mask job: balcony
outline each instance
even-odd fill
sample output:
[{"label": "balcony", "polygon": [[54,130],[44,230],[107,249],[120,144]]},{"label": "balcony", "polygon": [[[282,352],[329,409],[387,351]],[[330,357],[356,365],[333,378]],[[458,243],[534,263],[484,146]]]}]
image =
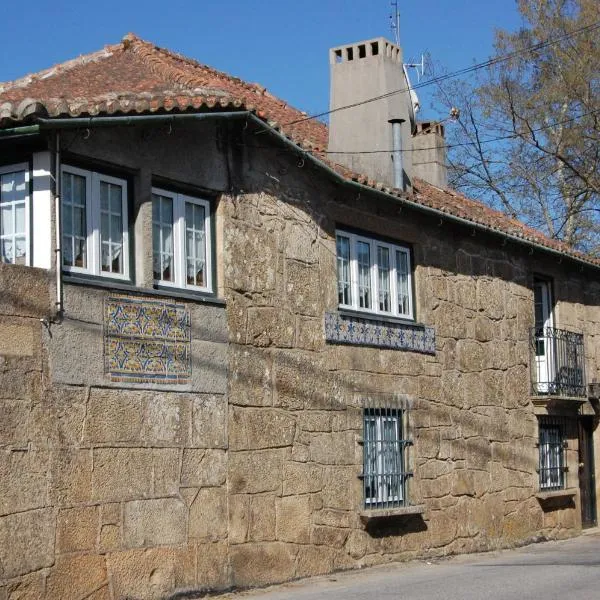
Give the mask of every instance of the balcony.
[{"label": "balcony", "polygon": [[537,397],[560,398],[574,398],[583,399],[587,398],[587,392],[585,370],[585,360],[583,334],[575,332],[553,328],[535,328],[530,331],[532,395]]}]

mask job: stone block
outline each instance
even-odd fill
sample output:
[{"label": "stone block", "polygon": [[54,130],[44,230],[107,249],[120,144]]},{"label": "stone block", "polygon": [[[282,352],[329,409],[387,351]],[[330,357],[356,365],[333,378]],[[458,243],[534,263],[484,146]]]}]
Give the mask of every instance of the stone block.
[{"label": "stone block", "polygon": [[120,525],[112,524],[106,524],[101,526],[99,536],[99,548],[100,552],[109,552],[119,550],[123,548],[122,530]]},{"label": "stone block", "polygon": [[53,276],[48,270],[25,266],[0,263],[0,278],[2,293],[0,297],[0,315],[25,315],[38,318],[46,317],[54,308],[51,292]]},{"label": "stone block", "polygon": [[310,500],[309,496],[290,496],[282,498],[278,498],[276,502],[276,540],[297,543],[309,543],[310,539],[310,521],[311,517]]},{"label": "stone block", "polygon": [[207,541],[219,540],[225,537],[227,533],[227,491],[223,488],[206,488],[199,491],[189,510],[189,538]]},{"label": "stone block", "polygon": [[227,544],[223,542],[213,542],[208,544],[202,544],[197,546],[197,588],[200,590],[219,590],[229,587],[229,574]]},{"label": "stone block", "polygon": [[224,343],[218,343],[192,339],[191,343],[192,363],[192,374],[191,387],[194,392],[205,394],[225,394],[227,390],[227,357],[228,345]]},{"label": "stone block", "polygon": [[50,487],[49,492],[51,502],[56,505],[71,505],[90,501],[92,496],[92,474],[93,466],[91,450],[80,450],[72,448],[52,452],[50,472]]},{"label": "stone block", "polygon": [[41,388],[41,372],[36,369],[27,370],[22,358],[12,359],[8,360],[4,357],[0,357],[0,398],[5,399],[20,400],[27,399],[31,400],[40,396]]},{"label": "stone block", "polygon": [[228,228],[225,243],[225,250],[229,256],[237,256],[237,260],[227,262],[225,269],[225,285],[233,288],[240,293],[257,293],[265,295],[274,291],[276,282],[276,272],[277,258],[276,237],[273,233],[261,228],[246,227],[239,224],[234,228]]},{"label": "stone block", "polygon": [[191,431],[192,409],[193,397],[192,395],[164,392],[166,393],[157,393],[147,394],[146,410],[143,437],[148,445],[159,446],[181,446],[189,442]]},{"label": "stone block", "polygon": [[301,315],[317,317],[321,315],[320,298],[319,270],[317,266],[312,266],[288,259],[286,262],[286,295],[293,312]]},{"label": "stone block", "polygon": [[297,317],[296,342],[296,347],[306,350],[315,351],[319,351],[323,349],[325,345],[325,339],[323,318],[313,318],[302,315]]},{"label": "stone block", "polygon": [[326,467],[323,472],[323,479],[324,485],[322,495],[324,506],[330,508],[341,510],[354,510],[361,504],[362,490],[362,484],[358,477],[360,467],[352,466],[337,466],[333,467]]},{"label": "stone block", "polygon": [[255,346],[262,347],[274,346],[280,348],[289,348],[294,345],[295,337],[295,318],[293,314],[280,308],[260,307],[248,309],[247,343]]},{"label": "stone block", "polygon": [[488,357],[484,347],[481,343],[471,340],[459,340],[456,345],[456,351],[458,368],[464,372],[475,371],[477,372],[487,368]]},{"label": "stone block", "polygon": [[48,576],[46,583],[46,600],[80,600],[84,598],[89,598],[92,593],[108,583],[104,555],[91,555],[67,556],[59,558]]},{"label": "stone block", "polygon": [[142,500],[124,503],[124,520],[123,533],[126,546],[132,548],[165,545],[175,545],[182,544],[186,541],[187,519],[187,507],[181,500],[173,498]]},{"label": "stone block", "polygon": [[23,512],[0,517],[0,564],[2,568],[2,579],[9,579],[18,577],[51,566],[54,562],[55,517],[53,509],[42,509]]},{"label": "stone block", "polygon": [[0,587],[0,600],[39,600],[44,597],[45,577],[39,572],[37,573],[23,577],[6,585],[6,587]]},{"label": "stone block", "polygon": [[30,440],[42,446],[75,446],[80,445],[87,406],[87,389],[81,387],[54,385],[42,393],[33,397],[37,400],[32,404],[31,414],[26,432]]},{"label": "stone block", "polygon": [[301,546],[298,552],[296,572],[296,577],[309,577],[331,573],[334,569],[334,564],[335,550],[324,546]]},{"label": "stone block", "polygon": [[343,528],[352,528],[356,523],[356,513],[350,511],[346,511],[330,509],[323,509],[313,514],[313,523],[320,525],[326,525],[330,527]]},{"label": "stone block", "polygon": [[216,306],[202,305],[191,303],[189,305],[191,324],[191,334],[193,338],[208,341],[225,343],[228,341],[227,322],[227,316],[225,307]]},{"label": "stone block", "polygon": [[230,369],[230,380],[229,399],[231,404],[246,406],[272,406],[272,357],[268,351],[246,346],[231,345],[229,353]]},{"label": "stone block", "polygon": [[197,448],[227,448],[227,397],[218,395],[199,395],[194,398],[192,405],[192,427],[191,446]]},{"label": "stone block", "polygon": [[183,460],[181,474],[181,484],[185,486],[191,486],[206,487],[219,486],[225,483],[227,471],[227,455],[225,450],[184,449],[183,454]]},{"label": "stone block", "polygon": [[264,408],[259,409],[232,407],[230,411],[229,433],[230,431],[229,446],[232,451],[283,447],[292,445],[294,437],[296,423],[294,417],[283,411]]},{"label": "stone block", "polygon": [[13,356],[18,357],[29,356],[33,356],[37,349],[39,348],[40,324],[32,320],[28,322],[20,319],[18,323],[10,322],[0,319],[0,356]]},{"label": "stone block", "polygon": [[137,549],[107,555],[107,565],[114,598],[136,598],[147,600],[164,600],[164,598],[175,596],[178,591],[188,591],[196,587],[195,547],[181,549],[167,548]]},{"label": "stone block", "polygon": [[356,440],[356,434],[352,431],[342,431],[344,432],[324,433],[316,433],[312,434],[310,444],[310,453],[311,461],[324,465],[345,465],[354,464],[355,460]]},{"label": "stone block", "polygon": [[318,227],[313,223],[306,223],[295,221],[289,221],[286,223],[285,236],[285,254],[286,258],[290,258],[303,263],[313,264],[317,262],[319,254],[318,249]]},{"label": "stone block", "polygon": [[56,550],[59,554],[72,552],[89,551],[95,548],[97,541],[99,529],[99,524],[98,507],[94,506],[84,507],[61,509],[58,514],[57,521]]},{"label": "stone block", "polygon": [[283,496],[302,494],[321,491],[323,485],[322,478],[322,467],[311,463],[295,462],[286,462],[283,471]]},{"label": "stone block", "polygon": [[153,496],[173,496],[179,493],[180,478],[181,450],[176,448],[156,448],[152,450],[153,476]]},{"label": "stone block", "polygon": [[349,529],[344,529],[333,527],[318,525],[312,526],[311,538],[311,542],[316,545],[323,545],[335,548],[343,548],[349,533]]},{"label": "stone block", "polygon": [[256,493],[280,490],[282,485],[282,476],[284,451],[280,449],[271,449],[246,452],[230,452],[229,457],[229,467],[228,474],[231,493]]},{"label": "stone block", "polygon": [[239,544],[248,541],[249,517],[250,504],[252,496],[243,494],[229,495],[228,510],[229,517],[228,526],[228,540],[230,544]]},{"label": "stone block", "polygon": [[103,502],[110,502],[146,498],[151,495],[153,482],[152,470],[153,466],[153,457],[151,449],[137,448],[98,448],[93,451],[94,455],[94,464],[92,488],[92,497],[94,501]]},{"label": "stone block", "polygon": [[145,409],[144,393],[132,391],[105,389],[107,388],[97,389],[91,388],[87,414],[85,421],[84,436],[84,442],[100,445],[121,442],[135,443],[140,441]]},{"label": "stone block", "polygon": [[0,488],[0,515],[44,507],[47,503],[48,493],[48,485],[46,473],[47,465],[47,452],[42,452],[19,450],[0,450],[0,480],[2,484]]},{"label": "stone block", "polygon": [[295,565],[296,551],[293,545],[280,542],[270,542],[268,543],[251,543],[232,546],[230,550],[230,559],[232,574],[232,584],[239,587],[258,586],[290,580],[295,574]]}]

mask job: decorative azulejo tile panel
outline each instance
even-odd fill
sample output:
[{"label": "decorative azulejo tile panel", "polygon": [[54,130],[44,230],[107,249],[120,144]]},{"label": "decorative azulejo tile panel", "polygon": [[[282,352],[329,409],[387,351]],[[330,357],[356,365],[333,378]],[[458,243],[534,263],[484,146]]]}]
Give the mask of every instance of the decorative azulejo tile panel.
[{"label": "decorative azulejo tile panel", "polygon": [[326,312],[325,317],[325,336],[327,341],[341,344],[358,345],[363,345],[411,351],[429,354],[435,354],[435,332],[434,328],[421,325],[415,325],[360,318],[352,315],[346,315],[335,312]]},{"label": "decorative azulejo tile panel", "polygon": [[189,310],[183,305],[129,298],[107,297],[104,304],[104,349],[105,371],[113,381],[152,383],[188,383],[191,376],[191,328]]}]

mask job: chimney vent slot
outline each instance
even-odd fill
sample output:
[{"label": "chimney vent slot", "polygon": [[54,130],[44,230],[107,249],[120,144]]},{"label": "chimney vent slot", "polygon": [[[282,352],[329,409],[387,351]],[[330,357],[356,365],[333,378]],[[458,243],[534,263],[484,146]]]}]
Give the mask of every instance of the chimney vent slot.
[{"label": "chimney vent slot", "polygon": [[353,49],[352,47],[348,47],[346,50],[347,58],[348,61],[352,61],[353,59]]},{"label": "chimney vent slot", "polygon": [[339,50],[335,50],[334,55],[335,53],[335,61],[336,63],[340,63],[343,61],[342,50],[338,49]]},{"label": "chimney vent slot", "polygon": [[371,45],[371,52],[372,56],[377,56],[379,53],[379,47],[378,42],[372,42]]},{"label": "chimney vent slot", "polygon": [[365,58],[366,56],[366,46],[363,44],[362,44],[358,46],[359,58]]}]

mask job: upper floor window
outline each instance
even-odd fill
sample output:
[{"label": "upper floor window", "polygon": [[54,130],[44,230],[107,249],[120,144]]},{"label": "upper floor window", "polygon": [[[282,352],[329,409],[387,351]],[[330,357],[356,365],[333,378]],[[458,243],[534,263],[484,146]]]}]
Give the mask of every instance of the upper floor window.
[{"label": "upper floor window", "polygon": [[30,239],[29,224],[30,220],[29,213],[30,208],[29,195],[29,167],[25,164],[0,167],[0,243],[1,261],[6,263],[30,265]]},{"label": "upper floor window", "polygon": [[63,264],[65,271],[125,279],[129,279],[129,246],[127,200],[127,181],[118,178],[69,166],[62,166],[61,214],[62,218],[62,248]]},{"label": "upper floor window", "polygon": [[414,318],[410,250],[406,247],[339,230],[336,234],[337,270],[338,278],[338,298],[339,306],[367,312],[410,319]]},{"label": "upper floor window", "polygon": [[152,201],[153,205],[153,261],[154,279],[157,284],[208,292],[212,292],[212,277],[210,223],[210,206],[209,201],[153,187]]}]

